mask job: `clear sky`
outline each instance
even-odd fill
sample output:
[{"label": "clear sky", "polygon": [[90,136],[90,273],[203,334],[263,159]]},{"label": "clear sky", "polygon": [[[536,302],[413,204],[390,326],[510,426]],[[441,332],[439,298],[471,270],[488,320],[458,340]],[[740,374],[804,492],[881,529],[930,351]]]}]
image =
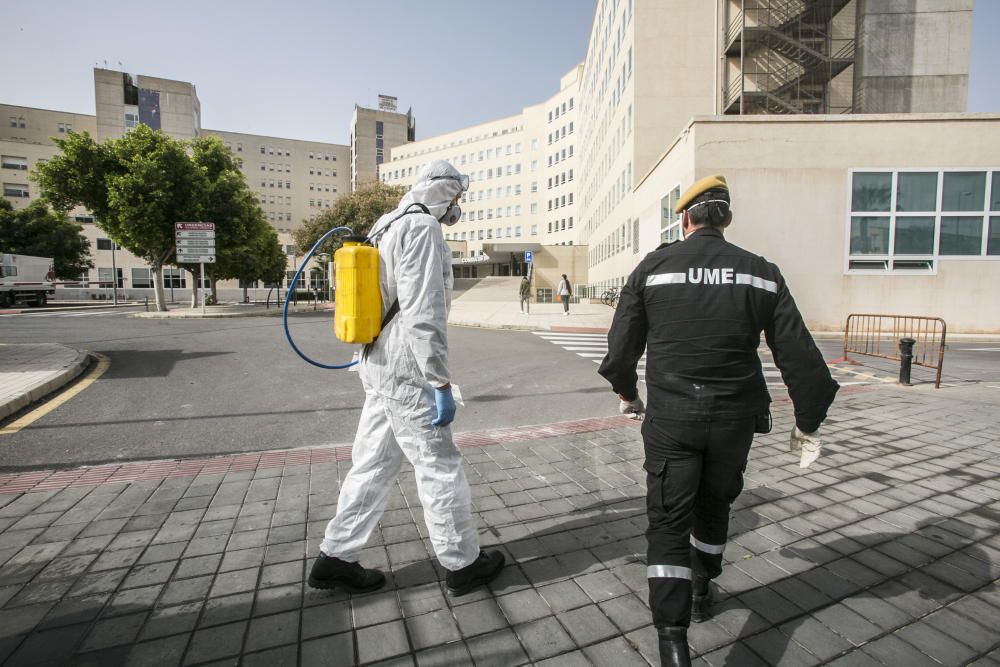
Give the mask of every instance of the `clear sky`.
[{"label": "clear sky", "polygon": [[[594,5],[590,0],[161,0],[0,0],[0,40],[9,64],[0,70],[0,102],[94,114],[93,66],[98,66],[195,83],[202,106],[202,125],[206,128],[347,144],[352,105],[375,106],[378,93],[398,96],[401,110],[412,107],[417,120],[417,137],[424,138],[518,112],[525,106],[540,103],[557,91],[559,78],[584,58]],[[1000,111],[1000,70],[994,44],[1000,24],[1000,0],[976,0],[970,73],[969,111]]]}]

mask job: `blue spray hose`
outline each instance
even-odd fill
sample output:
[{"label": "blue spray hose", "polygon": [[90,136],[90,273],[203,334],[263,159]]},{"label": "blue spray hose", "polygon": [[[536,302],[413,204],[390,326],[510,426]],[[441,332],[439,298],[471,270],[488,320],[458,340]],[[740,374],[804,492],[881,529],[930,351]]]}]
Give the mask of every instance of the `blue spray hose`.
[{"label": "blue spray hose", "polygon": [[[293,340],[289,330],[287,317],[288,311],[288,299],[286,294],[282,318],[285,335],[288,342],[292,348],[302,359],[311,364],[320,368],[329,369],[344,369],[359,363],[355,360],[342,365],[320,363],[306,356],[296,345]],[[352,230],[347,227],[337,227],[328,231],[316,242],[312,248],[306,255],[302,263],[296,272],[291,282],[293,288],[297,284],[299,277],[309,260],[321,244],[329,237],[333,234],[339,231],[345,231],[349,234],[353,234]]]}]

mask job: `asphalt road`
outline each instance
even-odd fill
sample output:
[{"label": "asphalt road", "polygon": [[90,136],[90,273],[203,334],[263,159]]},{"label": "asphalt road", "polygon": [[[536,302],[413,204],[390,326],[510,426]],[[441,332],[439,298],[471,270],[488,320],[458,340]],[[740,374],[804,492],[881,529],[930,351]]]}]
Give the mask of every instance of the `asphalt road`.
[{"label": "asphalt road", "polygon": [[[112,360],[109,370],[93,385],[19,433],[0,436],[0,468],[42,467],[126,460],[179,457],[352,442],[364,399],[357,373],[314,368],[299,359],[286,343],[278,317],[207,320],[182,319],[154,320],[131,318],[111,309],[56,314],[39,312],[0,318],[0,342],[55,342],[100,353]],[[454,426],[456,432],[616,415],[616,400],[592,361],[532,333],[452,327],[449,332],[453,378],[464,398]],[[973,380],[1000,387],[1000,340],[952,341],[946,357],[946,381],[963,382]],[[356,347],[343,345],[334,339],[330,314],[293,315],[290,325],[299,347],[323,362],[347,361]],[[842,356],[838,338],[819,338],[820,346],[827,360]],[[880,367],[882,376],[895,377],[895,363],[865,359]]]},{"label": "asphalt road", "polygon": [[[286,343],[279,318],[145,320],[126,317],[120,313],[65,316],[30,314],[0,318],[2,342],[53,342],[101,353],[112,361],[109,370],[94,384],[51,413],[16,434],[0,436],[0,467],[44,466],[223,453],[352,442],[364,397],[357,373],[314,368],[298,358]],[[452,327],[449,333],[453,379],[460,387],[466,406],[459,408],[454,430],[467,431],[514,425],[535,424],[616,414],[617,405],[609,386],[596,374],[596,366],[529,333]],[[330,314],[293,315],[290,326],[298,345],[317,360],[335,363],[348,360],[356,346],[343,345],[334,338]]]}]

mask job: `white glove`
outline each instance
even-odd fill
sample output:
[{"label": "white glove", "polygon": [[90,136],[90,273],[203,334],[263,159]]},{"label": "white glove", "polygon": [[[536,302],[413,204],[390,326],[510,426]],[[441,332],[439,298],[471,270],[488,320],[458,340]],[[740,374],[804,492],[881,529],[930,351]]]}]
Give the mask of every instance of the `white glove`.
[{"label": "white glove", "polygon": [[801,451],[800,464],[800,468],[807,468],[818,459],[822,445],[819,435],[819,429],[812,433],[804,433],[796,426],[794,426],[790,436],[790,452]]},{"label": "white glove", "polygon": [[619,407],[619,412],[624,415],[630,415],[634,418],[638,418],[638,416],[645,412],[644,402],[637,396],[635,400],[630,401],[623,398],[622,395],[618,395],[620,400]]}]

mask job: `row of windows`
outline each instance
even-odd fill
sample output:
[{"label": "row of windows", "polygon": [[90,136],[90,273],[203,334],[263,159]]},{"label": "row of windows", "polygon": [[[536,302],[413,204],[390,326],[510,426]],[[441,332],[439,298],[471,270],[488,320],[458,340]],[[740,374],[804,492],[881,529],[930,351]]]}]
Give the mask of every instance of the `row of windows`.
[{"label": "row of windows", "polygon": [[22,116],[9,116],[9,126],[13,128],[26,128],[26,119]]},{"label": "row of windows", "polygon": [[506,186],[506,188],[498,187],[494,189],[488,188],[484,190],[469,191],[463,194],[462,203],[470,201],[480,201],[484,199],[484,192],[486,201],[490,199],[495,195],[497,199],[503,196],[516,196],[521,194],[521,184],[517,184],[513,186]]},{"label": "row of windows", "polygon": [[338,191],[336,185],[332,185],[328,183],[324,184],[317,184],[309,183],[309,191],[319,191],[332,192],[336,193]]},{"label": "row of windows", "polygon": [[553,133],[548,133],[548,144],[551,145],[554,141],[557,142],[569,134],[571,135],[574,130],[574,122],[571,121],[568,125],[561,128]]},{"label": "row of windows", "polygon": [[621,172],[618,177],[609,187],[604,196],[595,209],[592,216],[585,225],[585,233],[588,238],[603,221],[607,219],[632,188],[632,166],[630,161]]},{"label": "row of windows", "polygon": [[588,252],[588,265],[592,267],[604,261],[621,253],[629,251],[633,254],[637,254],[639,250],[639,221],[637,218],[629,220],[622,224],[602,241],[591,248]]},{"label": "row of windows", "polygon": [[[243,152],[243,147],[242,143],[235,143],[235,152]],[[225,147],[232,152],[234,151],[233,144],[227,141],[228,142],[224,142]]]},{"label": "row of windows", "polygon": [[[100,289],[124,288],[126,279],[122,268],[98,267],[96,287]],[[167,288],[182,288],[186,287],[185,271],[177,268],[164,268],[162,272],[163,286]],[[149,289],[154,287],[150,268],[132,268],[130,271],[132,288],[139,289],[145,288]],[[87,287],[90,283],[89,272],[80,276],[76,283],[67,283],[65,287]],[[210,287],[210,280],[206,278],[205,288]]]},{"label": "row of windows", "polygon": [[[9,127],[25,129],[26,127],[26,119],[22,116],[9,116]],[[73,128],[71,123],[59,122],[56,126],[58,133],[64,133],[71,132]]]},{"label": "row of windows", "polygon": [[267,195],[259,194],[259,201],[261,205],[267,204],[288,205],[292,205],[292,197],[290,196],[284,197],[280,195]]},{"label": "row of windows", "polygon": [[264,213],[265,218],[273,222],[290,221],[292,220],[292,214],[289,212],[275,212],[272,211]]},{"label": "row of windows", "polygon": [[563,231],[568,229],[572,231],[574,223],[574,219],[571,215],[571,217],[555,221],[548,222],[548,233]]},{"label": "row of windows", "polygon": [[565,148],[560,151],[556,151],[553,155],[548,155],[548,166],[550,167],[558,163],[562,160],[573,157],[573,146],[571,143],[567,149]]},{"label": "row of windows", "polygon": [[574,177],[574,170],[570,169],[568,172],[564,172],[548,179],[548,188],[557,187],[564,184],[568,181],[572,182]]},{"label": "row of windows", "polygon": [[548,122],[551,122],[555,119],[559,118],[559,116],[574,108],[574,100],[571,96],[568,101],[556,106],[553,110],[548,112]]},{"label": "row of windows", "polygon": [[568,196],[564,195],[548,200],[548,209],[549,211],[573,204],[573,193],[569,193]]},{"label": "row of windows", "polygon": [[319,199],[314,200],[310,198],[309,203],[309,208],[324,208],[329,209],[331,206],[331,200]]},{"label": "row of windows", "polygon": [[321,176],[336,177],[337,173],[336,169],[331,169],[309,168],[309,174],[312,175]]},{"label": "row of windows", "polygon": [[506,217],[521,216],[521,205],[502,207],[482,209],[478,209],[474,211],[464,211],[462,217],[462,221],[467,222],[481,220],[489,220],[495,218],[500,218],[504,217],[504,210],[506,210]]},{"label": "row of windows", "polygon": [[268,187],[273,188],[277,187],[279,189],[285,188],[286,189],[292,189],[292,181],[272,180],[263,180],[263,178],[260,182],[262,188]]},{"label": "row of windows", "polygon": [[934,272],[938,258],[981,257],[1000,257],[1000,171],[918,170],[895,170],[891,171],[856,171],[851,173],[851,201],[848,228],[848,271]]},{"label": "row of windows", "polygon": [[[487,179],[498,178],[505,176],[519,175],[521,172],[521,163],[508,164],[504,167],[489,168],[484,170],[475,171],[468,173],[470,183]],[[409,167],[400,170],[386,171],[383,177],[383,181],[397,180],[411,176],[415,167]]]},{"label": "row of windows", "polygon": [[[617,158],[625,149],[627,138],[632,134],[633,118],[633,108],[630,104],[627,111],[620,120],[619,125],[614,134],[608,137],[608,144],[601,158],[597,169],[591,172],[589,182],[583,186],[584,205],[588,206],[598,191],[598,186],[607,176]],[[585,155],[582,160],[586,164],[594,164],[593,155]]]},{"label": "row of windows", "polygon": [[[432,152],[437,152],[452,147],[480,141],[509,134],[520,132],[524,128],[521,126],[516,126],[508,129],[494,130],[492,133],[474,136],[454,141],[444,145],[429,146],[412,152],[399,155],[392,159],[404,159]],[[516,152],[520,152],[519,144]]]},{"label": "row of windows", "polygon": [[[505,228],[499,227],[495,228],[495,234],[493,228],[476,230],[467,232],[461,232],[449,233],[445,235],[446,240],[464,241],[469,240],[489,240],[503,238],[522,237],[522,226],[509,226]],[[537,225],[530,226],[530,235],[534,236],[537,235]]]},{"label": "row of windows", "polygon": [[292,169],[290,164],[274,163],[260,163],[260,171],[271,171],[284,172],[291,173]]}]

